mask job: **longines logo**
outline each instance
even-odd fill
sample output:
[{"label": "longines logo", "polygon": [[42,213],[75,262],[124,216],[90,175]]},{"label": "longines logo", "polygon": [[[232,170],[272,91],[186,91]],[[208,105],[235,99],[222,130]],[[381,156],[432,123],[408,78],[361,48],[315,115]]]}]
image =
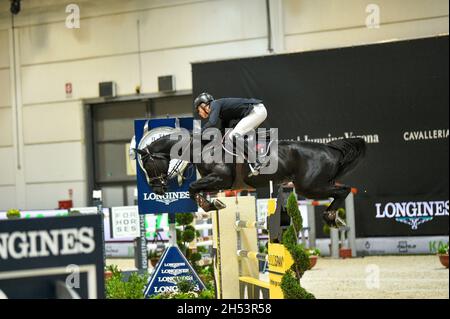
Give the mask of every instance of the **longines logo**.
[{"label": "longines logo", "polygon": [[158,195],[154,193],[144,193],[144,200],[147,201],[154,201],[164,203],[165,205],[169,205],[172,203],[181,199],[188,199],[190,198],[189,193],[188,191],[184,192],[168,192],[163,195]]},{"label": "longines logo", "polygon": [[89,254],[93,252],[95,248],[94,231],[93,227],[84,227],[77,229],[78,228],[56,229],[48,231],[43,230],[37,231],[26,231],[28,232],[17,231],[10,233],[0,233],[0,260],[5,260],[9,258],[17,259],[68,255],[83,254]]},{"label": "longines logo", "polygon": [[449,200],[445,201],[412,202],[390,202],[385,204],[379,203],[375,203],[376,211],[376,218],[383,219],[394,219],[398,222],[410,225],[412,230],[417,230],[419,225],[432,220],[435,217],[449,216]]},{"label": "longines logo", "polygon": [[405,141],[429,140],[440,139],[448,139],[449,135],[449,129],[433,129],[435,130],[414,131],[410,131],[404,132],[403,137]]}]

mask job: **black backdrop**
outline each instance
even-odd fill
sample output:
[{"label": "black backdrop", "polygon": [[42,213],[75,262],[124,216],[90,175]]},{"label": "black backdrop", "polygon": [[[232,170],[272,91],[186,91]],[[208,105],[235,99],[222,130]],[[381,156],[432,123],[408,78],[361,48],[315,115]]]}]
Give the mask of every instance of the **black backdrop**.
[{"label": "black backdrop", "polygon": [[[449,164],[448,147],[449,110],[448,77],[448,36],[440,37],[319,51],[193,64],[193,79],[194,95],[207,91],[217,97],[254,97],[263,99],[268,111],[268,117],[263,126],[279,128],[279,137],[285,139],[313,140],[326,143],[328,138],[338,138],[351,135],[365,137],[368,144],[367,156],[351,175],[341,181],[360,190],[355,199],[357,236],[448,235]],[[386,218],[377,218],[377,205],[380,212],[388,211]],[[407,215],[401,213],[409,202]],[[400,215],[393,216],[395,206]],[[428,215],[422,212],[428,207]]]}]

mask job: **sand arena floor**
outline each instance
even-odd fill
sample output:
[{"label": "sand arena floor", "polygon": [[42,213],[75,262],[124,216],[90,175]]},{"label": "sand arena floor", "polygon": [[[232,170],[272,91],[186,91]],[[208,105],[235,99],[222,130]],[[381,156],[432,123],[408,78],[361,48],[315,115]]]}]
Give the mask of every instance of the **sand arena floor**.
[{"label": "sand arena floor", "polygon": [[316,267],[305,273],[301,284],[318,298],[332,299],[337,298],[347,299],[356,298],[396,299],[425,298],[449,298],[449,270],[443,267],[440,263],[437,256],[382,256],[378,257],[369,257],[340,260],[325,258],[318,259]]}]

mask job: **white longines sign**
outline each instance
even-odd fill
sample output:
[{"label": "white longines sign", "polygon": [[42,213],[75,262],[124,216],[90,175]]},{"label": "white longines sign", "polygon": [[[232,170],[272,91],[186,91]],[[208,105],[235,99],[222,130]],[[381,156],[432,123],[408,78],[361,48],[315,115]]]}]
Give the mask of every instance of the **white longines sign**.
[{"label": "white longines sign", "polygon": [[45,230],[29,231],[17,231],[10,233],[0,233],[0,260],[29,258],[57,256],[84,254],[89,254],[93,252],[95,248],[94,231],[93,227],[83,227],[79,228],[55,229],[49,231]]},{"label": "white longines sign", "polygon": [[166,194],[162,195],[158,195],[154,193],[144,193],[144,200],[147,201],[154,201],[158,202],[163,203],[166,205],[170,205],[170,203],[174,202],[180,199],[189,199],[190,197],[189,192],[167,192]]},{"label": "white longines sign", "polygon": [[411,202],[389,202],[384,204],[380,203],[375,203],[376,211],[376,219],[394,219],[398,222],[410,225],[412,230],[418,229],[419,225],[432,220],[437,217],[449,216],[449,200],[445,201],[433,201]]}]

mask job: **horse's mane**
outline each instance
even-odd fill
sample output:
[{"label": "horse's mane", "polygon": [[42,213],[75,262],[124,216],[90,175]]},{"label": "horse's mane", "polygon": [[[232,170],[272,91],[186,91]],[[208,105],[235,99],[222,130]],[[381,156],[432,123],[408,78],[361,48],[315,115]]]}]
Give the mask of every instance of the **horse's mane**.
[{"label": "horse's mane", "polygon": [[[167,135],[162,136],[155,140],[147,146],[148,150],[152,152],[160,152],[162,148],[166,146],[165,143],[167,141],[171,140],[171,136],[175,134],[178,134],[178,132],[174,132]],[[192,131],[190,131],[190,135],[192,138]]]},{"label": "horse's mane", "polygon": [[164,143],[165,141],[170,139],[170,134],[168,135],[162,136],[152,142],[148,145],[147,144],[147,149],[151,152],[159,152],[162,147],[165,143]]}]

